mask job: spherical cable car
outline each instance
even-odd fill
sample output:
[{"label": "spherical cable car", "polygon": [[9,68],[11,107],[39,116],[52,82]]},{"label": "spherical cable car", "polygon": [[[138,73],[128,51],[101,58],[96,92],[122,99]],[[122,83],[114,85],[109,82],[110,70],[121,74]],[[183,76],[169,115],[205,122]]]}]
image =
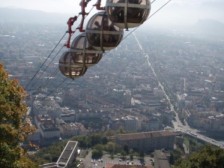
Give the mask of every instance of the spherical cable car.
[{"label": "spherical cable car", "polygon": [[86,37],[86,33],[81,33],[83,34],[78,35],[73,41],[71,45],[70,54],[71,52],[72,57],[75,57],[77,61],[77,63],[86,63],[84,64],[88,67],[87,68],[98,63],[102,57],[103,52],[99,50],[94,49],[89,43]]},{"label": "spherical cable car", "polygon": [[149,14],[151,6],[150,0],[107,0],[106,5],[106,10],[111,21],[117,26],[124,29],[125,28],[126,29],[136,27],[142,24],[147,18]]},{"label": "spherical cable car", "polygon": [[123,30],[118,27],[112,23],[108,16],[106,12],[101,12],[97,13],[91,17],[87,24],[86,31],[86,36],[91,46],[98,50],[103,50],[101,51],[110,50],[118,46],[122,39],[123,35]]},{"label": "spherical cable car", "polygon": [[69,78],[73,79],[77,77],[83,76],[87,70],[87,68],[83,60],[85,59],[80,57],[79,57],[76,55],[72,55],[70,51],[65,51],[59,60],[59,69],[63,75]]}]

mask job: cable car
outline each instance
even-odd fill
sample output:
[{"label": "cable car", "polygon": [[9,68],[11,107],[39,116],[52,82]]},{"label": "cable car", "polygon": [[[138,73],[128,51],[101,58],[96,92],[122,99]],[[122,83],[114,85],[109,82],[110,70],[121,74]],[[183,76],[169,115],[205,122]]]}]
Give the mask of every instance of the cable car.
[{"label": "cable car", "polygon": [[59,60],[59,69],[63,75],[69,78],[73,79],[77,77],[83,76],[87,70],[87,66],[86,68],[84,61],[84,57],[80,57],[77,55],[72,55],[70,51],[65,51]]},{"label": "cable car", "polygon": [[70,54],[71,52],[72,57],[75,57],[77,61],[76,63],[81,63],[85,62],[85,66],[87,66],[87,68],[98,63],[102,57],[103,52],[99,50],[94,49],[92,46],[90,46],[88,41],[86,37],[86,33],[81,33],[83,34],[78,35],[73,41],[71,45]]},{"label": "cable car", "polygon": [[88,22],[86,28],[86,36],[90,45],[94,47],[95,49],[103,51],[108,50],[110,50],[118,46],[121,41],[123,37],[123,29],[121,29],[112,23],[108,16],[106,12],[99,12],[92,16]]},{"label": "cable car", "polygon": [[117,26],[124,29],[125,28],[126,29],[136,27],[142,24],[147,18],[149,14],[151,7],[151,5],[150,0],[107,0],[106,5],[106,10],[111,21]]}]

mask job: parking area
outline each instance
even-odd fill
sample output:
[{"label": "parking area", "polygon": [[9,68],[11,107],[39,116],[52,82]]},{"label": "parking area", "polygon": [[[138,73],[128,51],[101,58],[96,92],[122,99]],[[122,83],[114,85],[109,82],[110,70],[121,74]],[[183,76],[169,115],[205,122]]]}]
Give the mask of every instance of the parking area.
[{"label": "parking area", "polygon": [[[120,157],[116,156],[112,159],[110,155],[107,154],[103,155],[103,157],[101,159],[95,160],[91,158],[92,154],[90,150],[88,153],[89,154],[84,157],[86,158],[77,158],[81,161],[79,167],[82,168],[82,167],[87,168],[104,168],[107,164],[111,164],[132,165],[142,165],[141,161],[137,158],[135,156],[133,160],[125,159],[127,160],[122,160]],[[153,163],[153,158],[152,158],[149,156],[145,156],[144,159],[144,164],[147,165],[152,165]]]}]

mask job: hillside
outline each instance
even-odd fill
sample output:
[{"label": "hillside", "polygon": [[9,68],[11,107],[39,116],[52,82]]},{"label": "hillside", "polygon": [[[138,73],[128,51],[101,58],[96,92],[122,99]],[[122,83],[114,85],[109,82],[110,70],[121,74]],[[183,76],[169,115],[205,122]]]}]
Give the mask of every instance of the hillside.
[{"label": "hillside", "polygon": [[68,20],[66,19],[71,16],[69,16],[65,14],[51,13],[40,11],[35,10],[31,10],[12,8],[0,8],[0,22],[11,22],[30,23],[39,23],[43,24],[50,23],[57,24],[64,23]]}]

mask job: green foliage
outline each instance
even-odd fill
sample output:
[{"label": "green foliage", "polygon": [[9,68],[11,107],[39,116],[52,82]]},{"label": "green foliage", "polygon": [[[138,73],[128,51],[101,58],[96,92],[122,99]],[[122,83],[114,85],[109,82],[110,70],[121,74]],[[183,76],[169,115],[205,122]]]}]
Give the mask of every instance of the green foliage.
[{"label": "green foliage", "polygon": [[139,154],[140,158],[144,158],[145,157],[145,153],[144,152],[140,152],[140,156]]},{"label": "green foliage", "polygon": [[109,142],[105,145],[105,149],[104,150],[111,154],[117,153],[119,149],[120,148],[116,145],[117,144],[113,142]]},{"label": "green foliage", "polygon": [[4,69],[3,65],[0,64],[0,167],[9,168],[18,168],[22,167],[25,168],[30,166],[35,167],[36,165],[29,160],[25,151],[20,147],[20,143],[24,141],[28,135],[34,131],[34,129],[28,122],[27,113],[27,107],[25,103],[26,92],[24,90],[19,84],[18,81],[9,79],[7,74]]},{"label": "green foliage", "polygon": [[187,145],[185,146],[189,148],[190,144],[189,139],[185,137],[184,138],[184,144]]},{"label": "green foliage", "polygon": [[127,144],[125,145],[124,145],[123,149],[126,153],[128,156],[129,152],[129,148]]},{"label": "green foliage", "polygon": [[92,159],[98,159],[102,157],[103,155],[103,151],[101,150],[93,149],[92,154]]},{"label": "green foliage", "polygon": [[112,153],[110,155],[110,157],[113,161],[114,157],[114,154]]},{"label": "green foliage", "polygon": [[127,155],[125,151],[122,150],[121,153],[121,158],[122,160],[126,160],[126,155]]},{"label": "green foliage", "polygon": [[125,132],[126,131],[122,128],[119,128],[118,134],[119,133],[120,134],[124,134]]},{"label": "green foliage", "polygon": [[204,147],[205,144],[203,144],[205,143],[197,139],[189,137],[188,139],[189,141],[189,148],[190,152],[198,151],[199,150]]},{"label": "green foliage", "polygon": [[206,146],[197,152],[193,153],[188,159],[182,159],[178,161],[177,162],[174,167],[175,168],[224,168],[224,151],[223,149],[213,148],[210,146]]},{"label": "green foliage", "polygon": [[132,162],[133,158],[133,154],[130,154],[130,159]]},{"label": "green foliage", "polygon": [[72,140],[75,140],[79,142],[79,146],[82,148],[87,148],[91,147],[91,139],[87,136],[78,136],[80,137],[76,137]]},{"label": "green foliage", "polygon": [[94,146],[94,149],[103,151],[104,149],[104,145],[100,144],[98,144]]},{"label": "green foliage", "polygon": [[182,154],[181,150],[177,149],[172,151],[171,150],[170,157],[170,163],[173,164],[175,163],[175,161],[180,159],[182,155]]},{"label": "green foliage", "polygon": [[76,137],[73,139],[79,142],[79,146],[82,148],[89,148],[93,147],[98,144],[103,144],[103,145],[107,143],[107,141],[108,141],[106,137],[100,134],[92,134],[94,135],[86,136],[82,136]]},{"label": "green foliage", "polygon": [[46,148],[44,148],[37,152],[32,158],[32,160],[33,160],[39,164],[40,165],[46,163],[52,162],[56,162],[58,159],[58,158],[63,150],[67,142],[68,141],[62,141],[58,142]]}]

